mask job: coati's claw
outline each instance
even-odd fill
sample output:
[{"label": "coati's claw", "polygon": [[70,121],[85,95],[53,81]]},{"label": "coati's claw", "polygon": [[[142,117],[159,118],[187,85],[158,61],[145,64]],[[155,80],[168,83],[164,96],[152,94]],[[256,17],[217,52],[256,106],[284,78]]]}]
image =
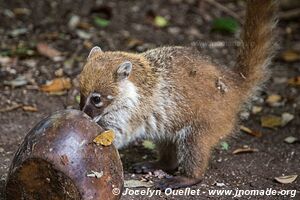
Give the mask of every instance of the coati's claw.
[{"label": "coati's claw", "polygon": [[174,176],[170,178],[166,178],[155,184],[156,189],[161,189],[159,190],[165,191],[167,188],[176,189],[187,187],[194,185],[200,182],[202,180],[200,179],[190,178],[182,176]]},{"label": "coati's claw", "polygon": [[140,174],[146,174],[150,172],[152,172],[158,169],[159,169],[157,162],[142,162],[140,163],[134,164],[132,168],[135,173]]}]

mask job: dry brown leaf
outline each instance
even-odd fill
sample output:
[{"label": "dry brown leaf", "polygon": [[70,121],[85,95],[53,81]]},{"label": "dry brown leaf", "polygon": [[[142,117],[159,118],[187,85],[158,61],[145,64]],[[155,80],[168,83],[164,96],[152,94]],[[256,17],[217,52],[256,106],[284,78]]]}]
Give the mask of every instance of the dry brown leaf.
[{"label": "dry brown leaf", "polygon": [[246,133],[253,136],[257,137],[261,137],[262,135],[260,132],[251,130],[251,129],[242,125],[240,126],[240,130],[241,130]]},{"label": "dry brown leaf", "polygon": [[44,85],[41,86],[41,90],[44,92],[59,92],[70,89],[72,85],[71,82],[72,81],[68,78],[57,78],[55,79],[54,79],[48,83]]},{"label": "dry brown leaf", "polygon": [[249,128],[242,125],[240,126],[240,130],[241,130],[245,132],[250,134],[251,132],[252,134],[252,130]]},{"label": "dry brown leaf", "polygon": [[294,50],[288,50],[286,51],[281,54],[281,58],[285,61],[288,62],[293,62],[299,60],[300,60],[300,56],[299,52],[298,52]]},{"label": "dry brown leaf", "polygon": [[280,183],[285,184],[291,183],[295,181],[297,179],[298,175],[287,175],[289,176],[285,176],[275,177],[275,180]]},{"label": "dry brown leaf", "polygon": [[112,144],[115,138],[115,134],[114,134],[113,130],[109,130],[105,131],[97,136],[97,137],[92,141],[98,145],[108,146]]},{"label": "dry brown leaf", "polygon": [[45,56],[49,58],[53,58],[61,56],[61,52],[49,46],[45,43],[38,43],[37,45],[37,49],[40,54]]},{"label": "dry brown leaf", "polygon": [[79,24],[77,26],[78,28],[88,30],[93,27],[92,26],[92,25],[86,22],[79,22]]},{"label": "dry brown leaf", "polygon": [[294,86],[300,86],[300,76],[299,76],[297,77],[296,77],[288,79],[288,84]]},{"label": "dry brown leaf", "polygon": [[239,148],[235,150],[232,152],[233,154],[248,153],[258,152],[258,149],[254,148],[253,148],[247,147],[249,148]]},{"label": "dry brown leaf", "polygon": [[25,104],[23,107],[22,105],[22,109],[25,111],[30,112],[36,112],[39,110],[34,106],[27,105],[27,107]]},{"label": "dry brown leaf", "polygon": [[266,116],[262,116],[261,119],[261,126],[263,127],[270,128],[274,128],[282,125],[282,121],[281,117],[270,115]]},{"label": "dry brown leaf", "polygon": [[252,113],[255,114],[256,114],[262,111],[263,108],[259,106],[253,106],[252,109]]},{"label": "dry brown leaf", "polygon": [[282,97],[280,95],[276,94],[272,94],[268,96],[266,100],[266,101],[270,106],[274,106],[278,105],[278,101],[279,103],[282,99]]},{"label": "dry brown leaf", "polygon": [[131,38],[129,39],[127,44],[128,48],[133,48],[139,46],[143,44],[143,41],[139,40],[135,38]]}]

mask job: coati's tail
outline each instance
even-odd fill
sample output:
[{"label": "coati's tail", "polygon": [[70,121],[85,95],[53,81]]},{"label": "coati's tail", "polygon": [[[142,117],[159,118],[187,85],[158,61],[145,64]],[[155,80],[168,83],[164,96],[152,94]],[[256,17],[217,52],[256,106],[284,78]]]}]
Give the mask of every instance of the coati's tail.
[{"label": "coati's tail", "polygon": [[241,35],[242,44],[241,45],[238,56],[238,59],[234,70],[238,73],[245,79],[241,85],[247,91],[254,89],[257,86],[263,83],[267,79],[268,75],[268,66],[275,50],[274,32],[274,28],[276,24],[275,13],[277,9],[276,1],[272,0],[248,0],[247,5],[246,18],[243,31]]}]

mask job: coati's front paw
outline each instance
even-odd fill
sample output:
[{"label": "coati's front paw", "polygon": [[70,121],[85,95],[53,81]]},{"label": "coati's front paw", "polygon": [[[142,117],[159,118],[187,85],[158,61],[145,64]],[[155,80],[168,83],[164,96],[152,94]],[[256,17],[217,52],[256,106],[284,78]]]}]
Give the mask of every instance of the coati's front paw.
[{"label": "coati's front paw", "polygon": [[172,176],[174,177],[166,178],[162,180],[157,183],[156,183],[155,187],[160,190],[165,191],[167,188],[176,189],[187,187],[194,185],[200,182],[201,180],[202,179],[198,179],[181,176]]},{"label": "coati's front paw", "polygon": [[142,174],[146,174],[150,172],[152,172],[158,169],[160,169],[160,166],[158,162],[152,161],[154,162],[143,162],[135,164],[134,164],[132,168],[135,173]]}]

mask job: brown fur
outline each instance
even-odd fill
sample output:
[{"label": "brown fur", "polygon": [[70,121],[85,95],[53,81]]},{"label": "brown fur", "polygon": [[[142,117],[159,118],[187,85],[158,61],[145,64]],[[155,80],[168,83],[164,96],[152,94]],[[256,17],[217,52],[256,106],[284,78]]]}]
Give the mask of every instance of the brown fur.
[{"label": "brown fur", "polygon": [[[94,55],[89,59],[81,74],[81,92],[84,97],[88,96],[91,92],[96,91],[106,95],[117,95],[120,90],[116,76],[117,67],[126,60],[132,61],[133,67],[128,80],[132,82],[137,89],[139,96],[139,102],[130,112],[127,131],[133,134],[135,130],[141,127],[145,129],[145,137],[151,138],[157,142],[160,151],[161,159],[156,163],[137,165],[136,170],[151,168],[162,168],[169,171],[178,167],[183,176],[165,181],[160,188],[187,186],[196,183],[202,176],[207,166],[212,148],[223,138],[232,133],[238,120],[237,114],[246,100],[252,95],[254,89],[266,79],[267,67],[273,52],[273,35],[275,3],[270,0],[249,0],[247,10],[245,26],[242,36],[243,45],[240,50],[237,63],[233,70],[225,67],[212,64],[206,59],[194,48],[180,47],[164,47],[151,50],[141,54],[137,54],[121,52],[101,52]],[[93,111],[91,115],[95,117],[101,111]],[[154,125],[156,132],[152,133]],[[155,125],[150,123],[154,121]]]}]

